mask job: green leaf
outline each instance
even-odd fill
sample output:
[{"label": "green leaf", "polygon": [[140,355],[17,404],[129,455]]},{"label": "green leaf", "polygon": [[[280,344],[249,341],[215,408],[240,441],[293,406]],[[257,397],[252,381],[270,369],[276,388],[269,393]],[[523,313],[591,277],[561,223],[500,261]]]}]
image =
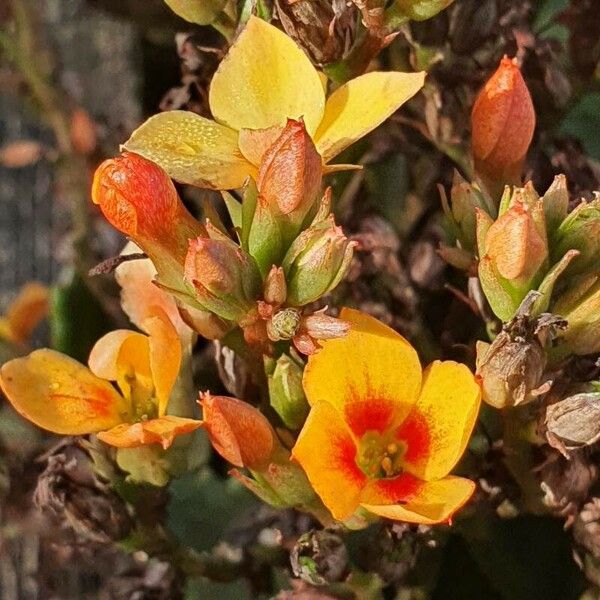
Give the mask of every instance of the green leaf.
[{"label": "green leaf", "polygon": [[227,0],[163,0],[177,15],[189,22],[201,25],[207,25],[213,22],[226,5]]},{"label": "green leaf", "polygon": [[236,229],[241,230],[242,226],[242,204],[231,194],[225,191],[221,192],[221,193],[227,209],[229,215],[233,225]]},{"label": "green leaf", "polygon": [[199,551],[209,550],[223,537],[224,533],[236,518],[251,507],[257,505],[257,500],[233,478],[223,479],[206,469],[188,474],[172,482],[169,488],[171,498],[167,508],[167,526],[180,542]]}]

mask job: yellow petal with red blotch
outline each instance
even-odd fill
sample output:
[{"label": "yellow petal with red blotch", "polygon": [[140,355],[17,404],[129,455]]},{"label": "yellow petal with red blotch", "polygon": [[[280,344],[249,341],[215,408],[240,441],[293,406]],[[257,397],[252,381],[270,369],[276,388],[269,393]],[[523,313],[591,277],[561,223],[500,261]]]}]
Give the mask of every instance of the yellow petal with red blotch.
[{"label": "yellow petal with red blotch", "polygon": [[327,162],[382,123],[404,103],[413,96],[423,87],[425,73],[371,72],[351,80],[337,89],[327,100],[324,115],[314,137],[317,148],[326,163]]},{"label": "yellow petal with red blotch", "polygon": [[433,524],[446,522],[469,500],[475,489],[475,483],[467,479],[449,476],[436,481],[422,482],[421,486],[414,493],[410,500],[402,504],[381,504],[361,503],[362,507],[375,514],[389,519],[420,524]]},{"label": "yellow petal with red blotch", "polygon": [[434,480],[445,476],[451,471],[464,453],[477,418],[481,400],[481,389],[477,379],[466,366],[452,361],[435,361],[424,371],[422,390],[419,399],[411,412],[398,429],[397,437],[407,443],[407,449],[403,459],[403,466],[407,471],[424,480]]},{"label": "yellow petal with red blotch", "polygon": [[254,165],[259,167],[265,153],[279,137],[283,130],[283,126],[275,126],[264,129],[242,129],[239,134],[238,142],[240,150],[246,159]]},{"label": "yellow petal with red blotch", "polygon": [[35,328],[48,313],[49,305],[49,291],[47,287],[37,282],[31,282],[24,285],[15,299],[8,308],[6,315],[8,334],[11,340],[20,343],[25,343],[28,339]]},{"label": "yellow petal with red blotch", "polygon": [[329,402],[317,402],[312,408],[292,452],[292,456],[302,466],[313,488],[336,519],[341,521],[350,517],[359,505],[359,497],[367,479],[356,463],[356,444],[351,432],[338,411]]},{"label": "yellow petal with red blotch", "polygon": [[[176,302],[173,296],[153,283],[158,273],[151,260],[146,259],[124,261],[115,269],[115,277],[121,289],[121,306],[131,321],[140,328],[144,319],[151,315],[154,307],[159,307],[164,310],[175,327],[184,346],[191,344],[193,333],[191,328],[185,323],[180,315]],[[134,242],[128,242],[121,252],[122,257],[143,252]]]},{"label": "yellow petal with red blotch", "polygon": [[352,324],[350,332],[343,338],[320,341],[322,349],[310,357],[304,373],[303,385],[310,404],[325,400],[339,410],[358,438],[368,429],[384,431],[393,423],[398,423],[408,414],[418,397],[421,384],[421,368],[416,351],[402,336],[376,319],[359,311],[343,308],[340,318]]},{"label": "yellow petal with red blotch", "polygon": [[149,335],[149,352],[150,366],[156,395],[158,402],[159,416],[163,416],[166,411],[172,389],[178,376],[182,359],[182,352],[180,340],[176,330],[164,310],[156,306],[153,315],[143,320],[142,327]]},{"label": "yellow petal with red blotch", "polygon": [[202,421],[198,420],[167,415],[159,418],[132,424],[121,424],[106,431],[101,431],[97,435],[100,440],[109,445],[119,448],[130,448],[159,443],[165,450],[169,447],[177,436],[189,433],[202,426]]},{"label": "yellow petal with red blotch", "polygon": [[78,435],[95,432],[117,425],[128,417],[129,407],[124,398],[107,382],[95,376],[87,367],[67,356],[49,349],[43,349],[32,352],[29,356],[12,360],[4,364],[0,371],[0,383],[3,391],[19,413],[40,427],[56,433],[67,435]]},{"label": "yellow petal with red blotch", "polygon": [[288,118],[297,119],[303,117],[307,130],[313,134],[322,119],[325,103],[325,95],[319,75],[306,55],[291,38],[275,27],[256,17],[251,17],[221,63],[212,80],[209,93],[209,103],[214,119],[238,131],[246,128],[259,129],[285,125]]},{"label": "yellow petal with red blotch", "polygon": [[231,189],[241,187],[248,176],[255,175],[255,168],[240,153],[237,142],[238,132],[189,111],[169,111],[153,116],[133,132],[123,148],[158,164],[172,178],[180,182],[204,188],[219,189]]}]

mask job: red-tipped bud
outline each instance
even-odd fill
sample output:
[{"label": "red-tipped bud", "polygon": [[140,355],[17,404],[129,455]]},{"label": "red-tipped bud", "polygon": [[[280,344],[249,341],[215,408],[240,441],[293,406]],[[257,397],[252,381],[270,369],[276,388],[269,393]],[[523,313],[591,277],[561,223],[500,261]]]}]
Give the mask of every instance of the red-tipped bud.
[{"label": "red-tipped bud", "polygon": [[304,216],[313,205],[321,186],[322,176],[322,161],[310,136],[307,132],[303,122],[289,119],[281,134],[264,155],[260,166],[257,184],[259,192],[271,207],[276,207],[284,215],[290,215],[295,212]]},{"label": "red-tipped bud", "polygon": [[233,465],[240,467],[245,467],[255,470],[265,466],[278,446],[273,428],[263,414],[252,406],[238,399],[222,396],[214,396],[207,393],[201,395],[201,405],[203,409],[203,421],[213,446],[220,455]]},{"label": "red-tipped bud", "polygon": [[185,279],[195,290],[196,299],[207,310],[225,319],[237,321],[242,318],[252,309],[257,298],[260,287],[260,276],[254,260],[231,240],[204,238],[200,237],[189,242],[189,249],[185,262]]},{"label": "red-tipped bud", "polygon": [[135,241],[153,260],[161,277],[168,268],[181,271],[187,251],[188,240],[205,234],[204,227],[192,217],[182,204],[171,180],[158,165],[138,155],[126,152],[119,157],[104,161],[95,172],[92,188],[92,196],[94,203],[98,204],[107,220],[117,229]]},{"label": "red-tipped bud", "polygon": [[476,170],[485,179],[504,184],[519,184],[522,165],[533,137],[536,119],[531,97],[516,61],[505,56],[502,60],[498,69],[487,82],[475,101],[472,113],[472,143]]}]

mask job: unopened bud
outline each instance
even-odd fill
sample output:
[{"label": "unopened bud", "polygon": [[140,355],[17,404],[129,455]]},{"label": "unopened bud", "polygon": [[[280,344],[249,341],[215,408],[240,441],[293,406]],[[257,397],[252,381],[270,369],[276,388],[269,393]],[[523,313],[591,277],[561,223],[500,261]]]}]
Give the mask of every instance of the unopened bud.
[{"label": "unopened bud", "polygon": [[92,187],[92,196],[94,203],[98,204],[107,220],[117,229],[136,242],[152,260],[163,283],[175,287],[181,277],[189,240],[205,234],[203,226],[195,220],[183,205],[170,178],[158,165],[138,155],[127,152],[118,157],[104,161],[96,170]]},{"label": "unopened bud", "polygon": [[568,325],[565,331],[561,334],[557,350],[558,354],[571,354],[585,355],[600,351],[600,275],[593,275],[584,278],[558,298],[553,306],[553,311],[566,319]]},{"label": "unopened bud", "polygon": [[267,464],[277,446],[274,430],[264,415],[257,409],[247,403],[237,399],[223,396],[214,396],[207,393],[201,395],[200,403],[203,410],[203,422],[213,446],[220,455],[233,465],[253,469],[260,469]]},{"label": "unopened bud", "polygon": [[301,314],[298,309],[289,307],[279,311],[274,314],[267,323],[267,333],[270,340],[275,341],[292,339],[297,333],[299,329],[301,321]]},{"label": "unopened bud", "polygon": [[486,179],[505,184],[519,184],[522,166],[534,133],[536,117],[531,97],[516,61],[505,56],[497,70],[487,82],[476,99],[471,116],[473,153],[477,172]]},{"label": "unopened bud", "polygon": [[336,287],[343,278],[350,264],[356,243],[348,240],[340,227],[336,226],[332,216],[330,218],[309,228],[300,234],[292,244],[283,261],[283,266],[288,284],[288,295],[287,302],[292,305],[301,306],[316,300]]},{"label": "unopened bud", "polygon": [[275,305],[280,305],[285,302],[287,295],[287,289],[284,271],[282,267],[273,266],[269,272],[264,283],[264,298],[267,303]]},{"label": "unopened bud", "polygon": [[293,230],[292,239],[296,235],[306,216],[315,204],[322,180],[322,160],[302,121],[288,120],[286,126],[276,140],[264,154],[259,170],[257,185],[259,193],[269,206],[275,216],[286,224],[285,228]]},{"label": "unopened bud", "polygon": [[241,319],[252,309],[260,288],[260,277],[253,259],[231,240],[221,239],[212,239],[200,237],[189,242],[189,248],[185,261],[185,279],[193,287],[197,301],[206,310],[213,312],[224,319],[237,321]]},{"label": "unopened bud", "polygon": [[565,219],[558,228],[555,238],[555,243],[553,247],[553,256],[559,257],[571,249],[576,249],[581,253],[568,269],[570,274],[578,274],[597,270],[600,263],[600,193],[590,202],[582,201]]},{"label": "unopened bud", "polygon": [[[554,178],[553,182],[544,195],[542,200],[547,228],[550,238],[554,238],[558,228],[567,216],[569,201],[569,196],[566,178],[564,175],[559,175]],[[550,246],[553,250],[554,243]]]},{"label": "unopened bud", "polygon": [[303,369],[296,361],[284,354],[276,362],[273,372],[268,377],[269,396],[271,405],[287,427],[293,430],[298,430],[303,424],[309,412],[309,406],[304,393],[302,383]]}]

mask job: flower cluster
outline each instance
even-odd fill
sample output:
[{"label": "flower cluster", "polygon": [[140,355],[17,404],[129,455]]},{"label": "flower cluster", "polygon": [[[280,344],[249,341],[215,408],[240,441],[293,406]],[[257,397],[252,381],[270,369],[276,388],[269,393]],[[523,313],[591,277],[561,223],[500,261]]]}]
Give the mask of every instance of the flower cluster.
[{"label": "flower cluster", "polygon": [[[423,86],[423,73],[372,72],[352,80],[327,95],[325,81],[296,43],[276,28],[252,16],[214,75],[209,97],[213,120],[182,111],[165,112],[144,123],[125,144],[123,154],[98,166],[91,195],[107,220],[148,257],[128,261],[129,246],[117,271],[124,309],[141,331],[116,330],[98,340],[89,357],[89,368],[53,350],[42,349],[2,365],[0,385],[15,408],[38,426],[65,435],[95,434],[104,443],[120,449],[160,444],[166,450],[178,435],[204,429],[217,452],[235,468],[230,473],[267,503],[309,511],[324,523],[344,522],[357,528],[379,517],[418,523],[444,523],[473,495],[474,482],[448,474],[461,458],[476,421],[481,393],[479,382],[464,364],[436,361],[423,372],[415,350],[396,332],[360,311],[344,309],[337,318],[314,305],[335,289],[348,271],[356,245],[334,221],[330,189],[321,190],[324,174],[356,166],[329,164],[336,155],[380,124]],[[188,408],[183,415],[177,401],[186,392],[184,363],[196,334],[218,340],[248,362],[256,392],[243,399],[201,393],[202,418],[194,418],[194,398],[185,398]],[[208,204],[201,222],[182,203],[172,180],[222,192],[227,219]],[[524,285],[537,280],[546,256],[532,273],[516,275]],[[498,246],[503,225],[496,234],[489,227],[486,253]],[[511,278],[520,266],[502,265],[503,278]],[[522,226],[534,240],[537,225]]]}]

